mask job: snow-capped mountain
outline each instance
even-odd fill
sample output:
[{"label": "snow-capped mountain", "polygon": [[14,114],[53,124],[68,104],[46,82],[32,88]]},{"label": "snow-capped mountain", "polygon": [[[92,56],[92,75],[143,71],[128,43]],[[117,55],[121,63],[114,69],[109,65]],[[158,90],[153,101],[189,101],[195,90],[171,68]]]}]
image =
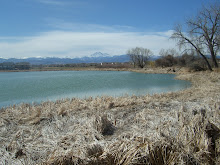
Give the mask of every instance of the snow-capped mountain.
[{"label": "snow-capped mountain", "polygon": [[90,55],[89,57],[110,57],[110,55],[106,53],[98,52],[95,53]]},{"label": "snow-capped mountain", "polygon": [[50,64],[62,64],[81,63],[94,63],[113,62],[127,62],[129,61],[129,57],[126,55],[122,55],[112,56],[106,53],[96,52],[96,53],[84,57],[72,58],[67,58],[49,57],[36,57],[21,59],[12,58],[6,59],[0,58],[0,63],[7,62],[12,62],[16,63],[21,62],[28,62],[33,65]]}]

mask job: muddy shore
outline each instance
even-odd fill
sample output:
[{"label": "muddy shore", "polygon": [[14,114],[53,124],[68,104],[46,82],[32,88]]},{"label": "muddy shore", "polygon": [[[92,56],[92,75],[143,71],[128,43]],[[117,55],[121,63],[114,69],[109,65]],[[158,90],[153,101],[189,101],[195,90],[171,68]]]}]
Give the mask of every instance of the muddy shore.
[{"label": "muddy shore", "polygon": [[[110,97],[102,97],[83,99],[74,98],[70,99],[59,100],[55,102],[44,102],[39,105],[34,105],[24,104],[5,108],[0,110],[0,164],[110,164],[191,164],[220,164],[220,72],[200,72],[190,73],[183,70],[179,70],[174,72],[179,79],[192,81],[192,87],[178,92],[142,96]],[[148,70],[131,70],[146,73],[172,73],[166,69]]]}]

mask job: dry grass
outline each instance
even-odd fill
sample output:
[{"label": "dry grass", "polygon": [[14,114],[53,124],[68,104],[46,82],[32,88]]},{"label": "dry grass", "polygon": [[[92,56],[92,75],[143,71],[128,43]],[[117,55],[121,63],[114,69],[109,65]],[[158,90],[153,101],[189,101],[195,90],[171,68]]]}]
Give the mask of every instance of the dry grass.
[{"label": "dry grass", "polygon": [[156,165],[165,164],[169,165],[174,164],[220,164],[220,88],[220,76],[218,72],[208,72],[190,73],[183,71],[176,77],[179,79],[190,80],[194,86],[190,88],[182,91],[163,94],[148,95],[140,97],[136,96],[118,97],[120,98],[107,97],[89,98],[84,100],[75,98],[69,99],[59,100],[55,102],[44,102],[39,105],[22,104],[6,108],[0,111],[0,164],[60,164],[130,164],[147,164]]}]

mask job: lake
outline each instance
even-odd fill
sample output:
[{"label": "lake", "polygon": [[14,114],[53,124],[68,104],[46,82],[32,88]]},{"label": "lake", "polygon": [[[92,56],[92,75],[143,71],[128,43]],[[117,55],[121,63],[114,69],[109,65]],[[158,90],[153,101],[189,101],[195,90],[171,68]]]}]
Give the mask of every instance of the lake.
[{"label": "lake", "polygon": [[124,71],[45,71],[43,72],[0,72],[0,107],[10,106],[10,105],[22,103],[22,102],[29,103],[38,103],[49,100],[54,101],[58,99],[76,97],[81,98],[101,96],[106,95],[116,97],[116,96],[131,95],[142,95],[182,90],[190,86],[190,82],[181,80],[174,80],[175,75],[169,74],[147,74]]}]

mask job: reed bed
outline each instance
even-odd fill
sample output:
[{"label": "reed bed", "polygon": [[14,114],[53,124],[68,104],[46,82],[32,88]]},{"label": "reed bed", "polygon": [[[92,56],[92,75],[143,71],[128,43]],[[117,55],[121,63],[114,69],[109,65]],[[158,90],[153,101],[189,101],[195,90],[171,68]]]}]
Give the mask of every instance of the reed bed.
[{"label": "reed bed", "polygon": [[194,73],[182,72],[175,78],[192,81],[192,87],[178,92],[141,96],[127,96],[114,98],[106,96],[93,98],[81,99],[76,98],[59,100],[52,102],[43,102],[38,105],[22,104],[0,109],[0,164],[32,164],[51,165],[84,164],[110,164],[124,165],[137,164],[162,165],[185,164],[220,164],[220,76],[218,72],[202,72]]}]

